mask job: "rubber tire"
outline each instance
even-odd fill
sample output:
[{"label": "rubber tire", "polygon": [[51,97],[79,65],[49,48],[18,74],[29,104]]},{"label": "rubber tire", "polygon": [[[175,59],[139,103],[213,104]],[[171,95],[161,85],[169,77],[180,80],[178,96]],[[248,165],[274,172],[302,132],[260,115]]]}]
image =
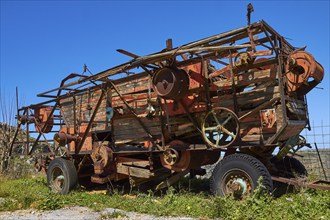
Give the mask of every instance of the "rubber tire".
[{"label": "rubber tire", "polygon": [[[73,162],[72,161],[61,158],[56,158],[50,162],[47,172],[47,179],[48,187],[55,192],[61,194],[67,194],[73,189],[77,186],[78,180],[77,172]],[[63,186],[61,190],[57,190],[52,187],[52,172],[57,168],[61,169],[62,172],[65,180]]]},{"label": "rubber tire", "polygon": [[[285,172],[286,170],[285,175],[280,175],[282,176],[286,178],[288,178],[307,177],[308,173],[304,165],[297,159],[293,157],[289,156],[285,156],[282,160],[277,160],[274,164],[277,168],[278,169],[283,169]],[[295,188],[293,185],[289,185],[285,183],[274,181],[274,195],[275,197],[279,197],[287,193],[290,193],[295,192]]]},{"label": "rubber tire", "polygon": [[265,166],[256,158],[249,155],[243,154],[231,154],[220,161],[213,170],[210,182],[210,188],[212,193],[217,196],[222,196],[222,197],[226,196],[220,188],[222,179],[228,171],[232,170],[237,169],[243,170],[246,174],[248,174],[253,182],[253,186],[252,192],[258,185],[258,179],[263,176],[262,182],[262,186],[263,184],[265,190],[269,193],[271,193],[273,186],[273,182],[270,174]]},{"label": "rubber tire", "polygon": [[287,156],[283,158],[283,162],[286,170],[289,171],[293,178],[294,177],[307,177],[308,174],[306,169],[304,165],[297,159],[293,157],[289,156]]}]

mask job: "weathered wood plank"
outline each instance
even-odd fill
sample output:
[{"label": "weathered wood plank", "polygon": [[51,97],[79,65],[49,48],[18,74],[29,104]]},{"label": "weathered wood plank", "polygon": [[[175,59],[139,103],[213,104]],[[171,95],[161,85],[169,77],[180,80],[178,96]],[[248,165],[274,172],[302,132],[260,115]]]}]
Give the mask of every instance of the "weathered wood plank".
[{"label": "weathered wood plank", "polygon": [[133,167],[125,165],[119,163],[116,167],[117,167],[117,173],[124,174],[130,176],[132,176],[142,178],[149,178],[153,176],[154,176],[154,172],[153,174],[150,170],[136,167]]}]

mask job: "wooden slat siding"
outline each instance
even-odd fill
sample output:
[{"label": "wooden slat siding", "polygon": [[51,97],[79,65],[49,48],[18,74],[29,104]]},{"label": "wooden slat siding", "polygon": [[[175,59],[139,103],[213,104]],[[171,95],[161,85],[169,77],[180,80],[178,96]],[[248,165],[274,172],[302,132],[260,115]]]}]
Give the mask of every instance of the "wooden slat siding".
[{"label": "wooden slat siding", "polygon": [[148,178],[154,176],[154,173],[147,169],[140,168],[136,167],[127,166],[122,164],[117,164],[117,173],[123,174],[136,177],[144,178]]},{"label": "wooden slat siding", "polygon": [[[235,78],[235,85],[238,87],[247,86],[251,84],[260,83],[270,81],[276,81],[276,70],[274,69],[269,69],[265,70],[253,71],[246,73],[237,75]],[[213,82],[213,84],[217,86],[222,89],[231,89],[232,85],[232,78],[227,78],[229,79],[225,79]]]},{"label": "wooden slat siding", "polygon": [[[83,124],[87,124],[89,121],[86,117],[88,114],[90,117],[94,110],[96,104],[100,96],[101,92],[100,90],[96,90],[91,93],[91,101],[90,103],[92,107],[92,110],[88,110],[88,93],[75,96],[76,102],[76,112],[77,120],[79,121]],[[61,113],[67,125],[67,126],[72,127],[74,124],[73,114],[74,116],[73,107],[73,97],[72,97],[61,100]],[[95,117],[94,121],[98,121],[97,126],[93,126],[91,130],[102,130],[106,129],[106,119],[105,110],[107,105],[106,100],[106,96],[102,101],[102,102]]]},{"label": "wooden slat siding", "polygon": [[[119,118],[114,120],[114,126],[120,126],[124,125],[124,126],[128,125],[132,122],[134,118],[132,117],[130,118]],[[171,125],[172,125],[180,124],[185,123],[190,121],[185,117],[182,117],[180,116],[178,117],[170,117],[170,121],[169,119]],[[160,122],[160,119],[157,117],[156,117],[151,120],[146,118],[141,118],[142,122],[145,123],[150,126],[158,126]],[[121,128],[125,130],[127,128]]]},{"label": "wooden slat siding", "polygon": [[[148,85],[149,79],[148,77],[144,77],[139,79],[138,79],[128,82],[117,84],[117,87],[119,91],[121,94],[122,95],[134,93],[139,93],[144,92],[148,90]],[[118,97],[118,95],[114,90],[112,93],[112,97]]]},{"label": "wooden slat siding", "polygon": [[[270,87],[258,89],[251,90],[245,92],[237,93],[237,102],[239,107],[245,107],[246,109],[251,108],[251,109],[259,105],[264,102],[269,100],[274,97],[278,97],[279,93],[278,86],[273,86],[275,87]],[[229,95],[222,95],[218,97],[213,97],[211,100],[218,106],[226,107],[229,108],[233,106],[233,99],[231,94],[227,94]]]}]

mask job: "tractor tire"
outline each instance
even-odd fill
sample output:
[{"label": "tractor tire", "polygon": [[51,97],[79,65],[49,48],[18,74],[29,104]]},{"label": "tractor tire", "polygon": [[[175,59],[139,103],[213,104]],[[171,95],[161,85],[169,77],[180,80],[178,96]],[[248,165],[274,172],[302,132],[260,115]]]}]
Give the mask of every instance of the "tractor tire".
[{"label": "tractor tire", "polygon": [[67,194],[73,189],[77,186],[78,180],[77,172],[73,162],[72,161],[61,158],[56,158],[50,162],[47,172],[47,179],[48,187],[53,191],[60,194]]},{"label": "tractor tire", "polygon": [[273,183],[270,175],[266,167],[257,159],[249,155],[243,154],[231,154],[223,159],[217,164],[212,173],[210,184],[211,191],[214,195],[219,196],[224,196],[233,195],[237,199],[241,199],[252,193],[258,186],[258,179],[262,176],[262,189],[270,193],[273,187]]},{"label": "tractor tire", "polygon": [[292,177],[307,177],[308,175],[307,171],[304,165],[297,159],[293,157],[287,156],[283,158],[283,161],[285,168]]},{"label": "tractor tire", "polygon": [[[278,159],[274,157],[273,159],[273,163],[279,171],[275,175],[287,178],[304,178],[308,176],[308,173],[304,165],[297,159],[293,157],[289,156],[285,156],[282,160],[278,160]],[[290,193],[295,192],[295,186],[291,185],[285,183],[274,181],[274,195],[275,197],[279,197],[287,193]]]}]

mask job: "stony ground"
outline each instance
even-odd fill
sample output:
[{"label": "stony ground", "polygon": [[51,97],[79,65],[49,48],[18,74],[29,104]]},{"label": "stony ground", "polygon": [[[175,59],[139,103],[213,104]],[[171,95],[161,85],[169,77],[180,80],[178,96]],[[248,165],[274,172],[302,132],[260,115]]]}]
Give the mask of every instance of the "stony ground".
[{"label": "stony ground", "polygon": [[57,210],[48,211],[26,210],[19,210],[12,212],[0,212],[0,220],[91,220],[114,219],[123,219],[146,220],[182,220],[192,220],[192,218],[176,217],[158,217],[151,215],[143,214],[132,212],[127,212],[118,209],[108,208],[100,212],[95,212],[88,208],[84,207],[75,206],[73,207],[68,207]]}]

